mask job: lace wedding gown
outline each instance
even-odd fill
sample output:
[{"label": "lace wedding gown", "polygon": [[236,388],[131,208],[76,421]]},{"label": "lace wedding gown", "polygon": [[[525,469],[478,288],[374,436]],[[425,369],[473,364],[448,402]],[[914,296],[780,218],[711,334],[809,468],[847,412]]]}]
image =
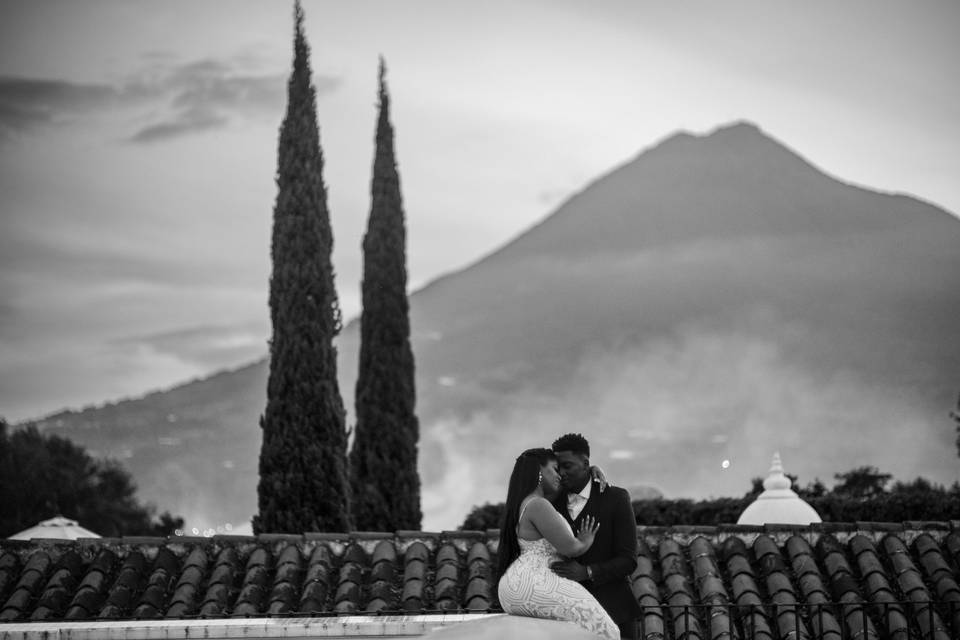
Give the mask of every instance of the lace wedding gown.
[{"label": "lace wedding gown", "polygon": [[613,640],[619,640],[620,636],[618,627],[595,598],[579,583],[559,576],[550,569],[550,563],[561,559],[554,546],[544,538],[532,541],[519,539],[520,555],[513,561],[499,581],[498,590],[499,599],[504,612],[515,615],[570,621],[602,638]]}]

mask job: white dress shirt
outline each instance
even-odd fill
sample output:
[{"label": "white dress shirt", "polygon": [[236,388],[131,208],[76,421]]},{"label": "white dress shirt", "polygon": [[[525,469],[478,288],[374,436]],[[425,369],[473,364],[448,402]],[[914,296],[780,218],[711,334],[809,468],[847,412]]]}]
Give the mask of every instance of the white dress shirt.
[{"label": "white dress shirt", "polygon": [[577,494],[572,493],[567,495],[567,504],[568,512],[572,520],[576,520],[582,511],[590,497],[592,481],[588,481],[583,489]]}]

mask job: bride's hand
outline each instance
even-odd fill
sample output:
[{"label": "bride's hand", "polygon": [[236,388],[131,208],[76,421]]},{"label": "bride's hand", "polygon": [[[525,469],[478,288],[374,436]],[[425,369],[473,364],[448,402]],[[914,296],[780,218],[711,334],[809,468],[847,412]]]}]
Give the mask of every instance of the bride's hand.
[{"label": "bride's hand", "polygon": [[599,522],[590,515],[584,517],[576,536],[578,540],[588,545],[592,545],[596,533],[599,527]]},{"label": "bride's hand", "polygon": [[600,491],[602,494],[609,484],[603,471],[599,466],[595,465],[591,465],[590,470],[592,479],[598,482]]}]

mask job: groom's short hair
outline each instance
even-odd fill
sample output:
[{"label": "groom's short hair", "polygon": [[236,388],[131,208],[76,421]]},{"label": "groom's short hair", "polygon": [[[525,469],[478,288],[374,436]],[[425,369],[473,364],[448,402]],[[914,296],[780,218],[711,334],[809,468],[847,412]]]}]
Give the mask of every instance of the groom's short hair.
[{"label": "groom's short hair", "polygon": [[590,449],[588,441],[579,433],[569,433],[560,437],[553,443],[552,448],[554,452],[565,451],[570,451],[590,457]]}]

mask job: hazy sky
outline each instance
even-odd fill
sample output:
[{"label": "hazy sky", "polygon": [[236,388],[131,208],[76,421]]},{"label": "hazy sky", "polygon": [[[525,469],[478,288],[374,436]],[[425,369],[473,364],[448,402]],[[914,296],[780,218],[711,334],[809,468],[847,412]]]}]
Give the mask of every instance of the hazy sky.
[{"label": "hazy sky", "polygon": [[[316,85],[340,301],[347,319],[358,312],[362,235],[368,211],[379,53],[387,60],[400,173],[408,223],[408,258],[412,287],[474,261],[539,220],[586,183],[679,129],[704,133],[733,120],[749,120],[836,177],[872,188],[911,194],[960,213],[960,85],[955,79],[960,52],[960,2],[811,1],[703,2],[422,1],[344,2],[304,1]],[[265,355],[268,335],[269,249],[278,131],[286,101],[285,83],[291,67],[292,1],[0,1],[0,415],[14,421],[158,389]]]}]

